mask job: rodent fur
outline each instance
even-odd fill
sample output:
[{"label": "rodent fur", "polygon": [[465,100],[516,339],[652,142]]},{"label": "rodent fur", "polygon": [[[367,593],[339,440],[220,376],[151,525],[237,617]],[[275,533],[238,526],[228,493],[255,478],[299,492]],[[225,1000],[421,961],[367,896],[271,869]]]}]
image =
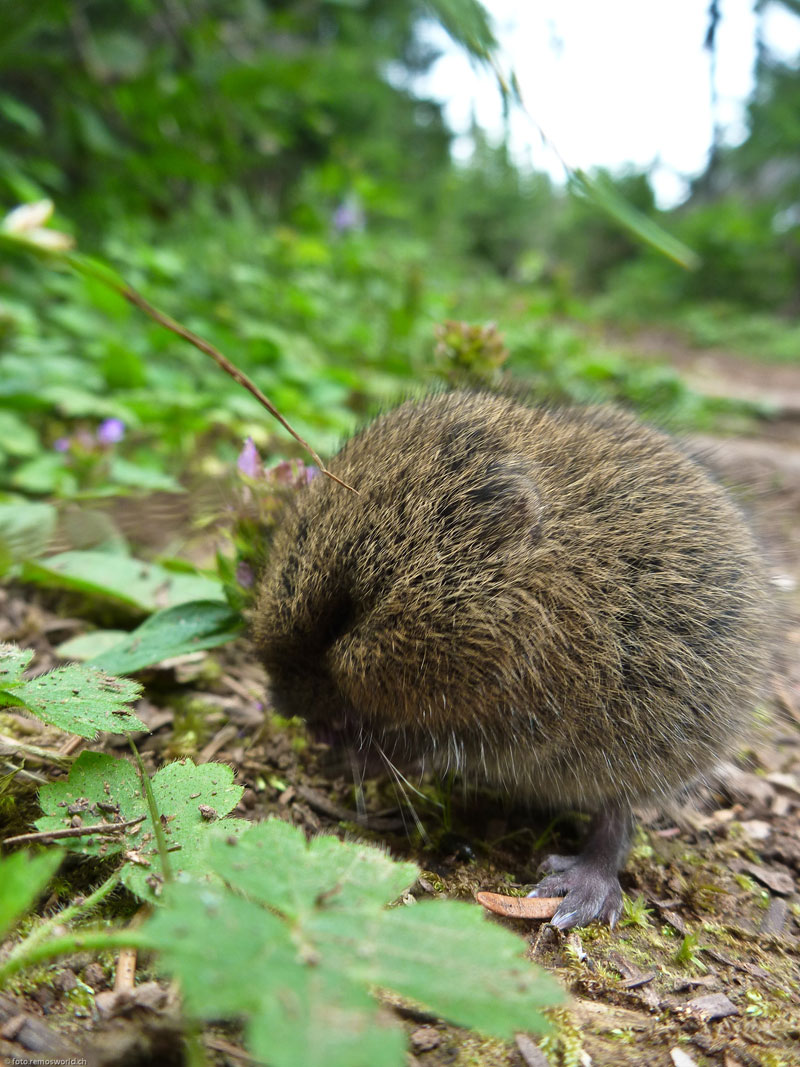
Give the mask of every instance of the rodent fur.
[{"label": "rodent fur", "polygon": [[715,481],[670,438],[615,408],[533,408],[508,397],[455,391],[404,403],[355,435],[329,464],[332,471],[358,490],[359,497],[321,476],[298,496],[275,539],[254,614],[254,632],[278,708],[342,730],[357,743],[377,743],[393,760],[410,758],[486,780],[501,790],[551,805],[598,812],[668,795],[709,768],[734,745],[750,718],[765,676],[768,610],[761,554],[737,509]]}]

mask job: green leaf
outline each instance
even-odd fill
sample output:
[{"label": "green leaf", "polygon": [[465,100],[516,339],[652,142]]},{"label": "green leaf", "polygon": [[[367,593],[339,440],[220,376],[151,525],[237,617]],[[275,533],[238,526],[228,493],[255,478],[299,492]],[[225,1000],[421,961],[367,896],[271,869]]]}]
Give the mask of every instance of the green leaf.
[{"label": "green leaf", "polygon": [[0,644],[0,687],[13,686],[22,682],[23,674],[33,657],[34,653],[33,649],[22,649],[10,644]]},{"label": "green leaf", "polygon": [[219,581],[201,575],[172,572],[156,564],[143,562],[129,557],[94,551],[69,551],[43,560],[26,562],[22,571],[22,579],[43,585],[65,588],[91,595],[106,597],[132,608],[148,612],[194,600],[224,600],[222,585]]},{"label": "green leaf", "polygon": [[81,634],[62,643],[55,648],[57,655],[63,659],[75,660],[85,662],[101,655],[128,638],[128,632],[123,630],[102,630],[98,629]]},{"label": "green leaf", "polygon": [[[140,898],[153,901],[161,892],[162,878],[154,830],[137,771],[128,761],[89,751],[82,753],[75,762],[66,781],[42,785],[39,796],[44,816],[35,822],[39,830],[61,829],[71,824],[69,809],[80,803],[86,805],[85,824],[105,821],[128,821],[144,816],[144,821],[119,837],[76,838],[65,845],[69,850],[93,856],[112,856],[124,851],[131,857],[122,874],[123,884]],[[174,874],[191,873],[199,877],[208,871],[207,856],[213,824],[201,812],[201,807],[212,809],[221,818],[229,813],[241,799],[243,788],[233,784],[233,772],[225,764],[209,763],[196,766],[190,759],[169,764],[158,771],[152,779],[152,788],[169,846],[178,846],[170,855]],[[251,824],[239,819],[226,819],[224,825],[226,836],[236,835]],[[110,803],[115,807],[113,819],[103,813]]]},{"label": "green leaf", "polygon": [[55,527],[57,515],[55,509],[48,504],[22,502],[0,504],[0,573],[4,571],[3,562],[9,563],[36,556],[46,548],[52,536]]},{"label": "green leaf", "polygon": [[444,1018],[509,1041],[516,1031],[541,1031],[549,1025],[539,1010],[565,999],[554,982],[530,966],[519,940],[495,922],[487,919],[478,907],[463,901],[424,901],[413,907],[395,908],[383,914],[373,974],[374,982],[423,1002]]},{"label": "green leaf", "polygon": [[456,43],[462,45],[476,60],[485,61],[498,51],[498,44],[492,28],[491,18],[485,6],[477,0],[427,0],[426,4]]},{"label": "green leaf", "polygon": [[509,931],[485,919],[479,907],[461,902],[437,902],[385,908],[419,873],[413,863],[394,863],[384,852],[362,844],[322,836],[307,844],[300,830],[275,819],[245,829],[235,840],[217,830],[206,857],[209,868],[229,885],[224,889],[187,882],[166,887],[162,907],[143,929],[145,942],[161,953],[165,966],[180,979],[187,1010],[198,1018],[244,1018],[250,1054],[277,1067],[303,1067],[314,1062],[343,1067],[397,1067],[404,1062],[399,1030],[385,1025],[370,994],[376,987],[395,990],[433,1008],[455,1022],[507,1039],[517,1030],[543,1030],[547,1025],[539,1009],[565,1000],[556,982],[526,959],[524,942]]},{"label": "green leaf", "polygon": [[0,449],[12,456],[21,457],[29,457],[37,454],[41,450],[41,445],[38,435],[20,416],[10,410],[0,410]]},{"label": "green leaf", "polygon": [[[188,1009],[199,1016],[232,1015],[259,1010],[264,996],[257,984],[263,970],[274,969],[285,976],[298,965],[297,954],[285,922],[265,909],[220,887],[206,886],[199,890],[196,884],[183,884],[177,879],[163,894],[163,905],[146,925],[145,934],[152,947],[159,950],[168,968],[187,978],[183,990]],[[201,937],[197,936],[199,928],[206,931]]]},{"label": "green leaf", "polygon": [[41,118],[34,110],[11,95],[3,92],[0,96],[0,113],[9,121],[14,123],[34,137],[40,137],[43,132],[43,124]]},{"label": "green leaf", "polygon": [[114,674],[129,674],[172,657],[219,646],[232,640],[241,634],[244,625],[241,616],[219,601],[192,601],[155,613],[119,643],[95,656],[91,661],[93,665]]},{"label": "green leaf", "polygon": [[30,493],[46,494],[71,490],[74,485],[74,477],[68,469],[64,455],[56,453],[44,453],[27,460],[15,469],[10,479],[10,484],[20,490]]},{"label": "green leaf", "polygon": [[322,1063],[329,1067],[395,1067],[403,1063],[404,1038],[401,1029],[378,1024],[376,1005],[364,988],[350,982],[340,968],[306,960],[303,948],[283,921],[262,907],[231,892],[176,883],[166,888],[163,905],[144,928],[150,944],[159,951],[168,970],[181,976],[186,1009],[196,1017],[214,1018],[247,1015],[248,1046],[257,1059],[278,1067],[304,1067]]},{"label": "green leaf", "polygon": [[405,1052],[405,1037],[399,1026],[382,1023],[376,1011],[376,1005],[364,988],[347,980],[339,966],[301,966],[296,963],[294,967],[283,972],[285,980],[272,998],[264,1003],[247,1028],[250,1047],[256,1058],[279,1067],[297,1067],[301,1065],[324,1064],[328,1067],[399,1067],[407,1062]]},{"label": "green leaf", "polygon": [[686,269],[695,270],[700,264],[700,257],[688,246],[629,203],[616,191],[610,182],[590,176],[581,170],[574,170],[569,177],[569,187],[595,204],[641,240]]},{"label": "green leaf", "polygon": [[49,850],[36,855],[32,855],[22,850],[0,860],[0,938],[29,910],[60,864],[63,854],[62,850]]},{"label": "green leaf", "polygon": [[130,488],[148,489],[155,491],[184,492],[183,488],[178,481],[168,474],[152,467],[146,467],[131,462],[121,457],[114,457],[111,462],[109,472],[109,481]]},{"label": "green leaf", "polygon": [[[374,847],[343,842],[332,836],[316,837],[309,843],[300,829],[280,820],[271,820],[256,826],[232,848],[225,840],[218,840],[212,847],[212,860],[219,870],[229,869],[239,889],[253,898],[292,919],[307,918],[319,905],[320,886],[336,887],[326,899],[326,909],[350,909],[370,904],[379,907],[396,898],[416,880],[419,871],[416,864],[396,862],[386,853]],[[294,872],[291,878],[286,879],[286,871]]]},{"label": "green leaf", "polygon": [[[22,680],[18,651],[11,646],[0,645],[0,685],[15,706],[23,706],[41,720],[68,732],[93,739],[100,730],[119,733],[146,729],[145,725],[125,706],[138,698],[141,690],[137,683],[126,679],[118,679],[95,668],[79,665],[68,665],[28,680]],[[32,653],[26,653],[27,657],[21,668],[26,665]]]}]

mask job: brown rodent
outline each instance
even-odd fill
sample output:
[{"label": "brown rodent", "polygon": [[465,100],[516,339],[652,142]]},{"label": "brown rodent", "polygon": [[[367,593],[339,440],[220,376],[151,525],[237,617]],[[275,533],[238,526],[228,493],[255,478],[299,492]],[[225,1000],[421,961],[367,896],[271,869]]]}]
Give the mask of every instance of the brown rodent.
[{"label": "brown rodent", "polygon": [[301,492],[276,537],[255,612],[255,634],[277,708],[316,723],[358,746],[377,746],[393,760],[421,760],[547,805],[581,809],[595,816],[586,848],[579,857],[552,857],[536,895],[567,894],[553,921],[564,929],[600,918],[613,923],[622,909],[618,874],[631,840],[631,805],[668,796],[708,769],[735,744],[754,709],[765,672],[767,597],[760,554],[740,515],[721,488],[669,438],[616,409],[538,409],[494,394],[453,392],[404,403],[353,437],[330,463],[330,469],[359,491],[359,497],[321,476]]}]

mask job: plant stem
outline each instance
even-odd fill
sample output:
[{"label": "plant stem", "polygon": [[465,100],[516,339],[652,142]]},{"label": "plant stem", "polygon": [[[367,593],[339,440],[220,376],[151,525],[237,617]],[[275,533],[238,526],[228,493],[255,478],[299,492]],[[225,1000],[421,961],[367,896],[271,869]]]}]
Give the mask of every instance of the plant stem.
[{"label": "plant stem", "polygon": [[43,922],[10,952],[5,964],[20,957],[26,957],[28,952],[46,940],[54,930],[65,925],[81,914],[89,911],[109,895],[118,884],[120,877],[119,869],[87,897],[61,910],[47,920]]},{"label": "plant stem", "polygon": [[217,365],[254,396],[257,400],[313,458],[321,473],[358,496],[358,491],[329,470],[311,445],[298,434],[273,404],[249,378],[213,345],[152,305],[140,293],[102,265],[77,253],[66,253],[61,258],[81,275],[95,279],[118,293],[126,300],[164,328],[185,340],[215,361]]},{"label": "plant stem", "polygon": [[129,736],[128,740],[136,761],[142,784],[143,792],[148,808],[154,831],[159,854],[164,882],[166,883],[172,881],[172,871],[166,839],[152,788],[151,782],[139,753],[133,741]]},{"label": "plant stem", "polygon": [[109,930],[90,930],[62,935],[29,947],[25,941],[20,948],[26,949],[6,959],[0,967],[0,987],[19,971],[26,967],[64,955],[68,955],[85,949],[104,950],[111,950],[130,946],[147,947],[141,932],[128,930],[113,929]]}]

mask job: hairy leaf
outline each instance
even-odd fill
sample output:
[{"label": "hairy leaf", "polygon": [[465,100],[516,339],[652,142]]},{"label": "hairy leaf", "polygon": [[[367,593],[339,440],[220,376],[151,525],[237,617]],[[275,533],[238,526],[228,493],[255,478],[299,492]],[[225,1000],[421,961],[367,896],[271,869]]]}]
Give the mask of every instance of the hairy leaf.
[{"label": "hairy leaf", "polygon": [[419,873],[412,863],[395,863],[382,851],[360,844],[321,836],[308,844],[300,830],[274,819],[247,829],[235,839],[218,830],[207,854],[208,867],[229,885],[224,889],[188,882],[167,886],[162,907],[144,929],[145,943],[160,951],[167,968],[180,979],[188,1011],[200,1018],[244,1017],[250,1054],[279,1067],[303,1067],[311,1062],[342,1067],[387,1067],[403,1063],[403,1036],[382,1017],[370,994],[377,988],[394,990],[423,1003],[453,1021],[505,1039],[518,1030],[541,1030],[547,1027],[539,1009],[564,1000],[554,981],[526,960],[521,940],[503,928],[484,919],[479,908],[460,902],[431,902],[387,910],[383,905],[395,898]]},{"label": "hairy leaf", "polygon": [[[367,905],[380,906],[398,897],[418,876],[416,864],[393,861],[387,853],[374,847],[343,842],[332,836],[317,837],[308,842],[300,829],[278,820],[272,820],[249,833],[232,848],[225,840],[217,840],[212,847],[212,862],[221,870],[231,870],[231,879],[239,890],[291,919],[308,918],[319,906],[320,887],[327,889],[326,910],[357,909]],[[291,878],[285,877],[288,870],[294,872]]]},{"label": "hairy leaf", "polygon": [[[99,753],[85,752],[76,759],[67,781],[42,785],[39,796],[44,815],[35,823],[39,830],[54,830],[70,826],[73,814],[80,814],[85,825],[130,821],[144,816],[143,822],[114,836],[88,836],[68,840],[65,847],[73,851],[95,856],[110,856],[125,852],[128,861],[121,880],[133,892],[143,899],[153,900],[161,893],[162,877],[155,835],[137,771],[128,761]],[[197,766],[189,759],[164,766],[152,779],[152,788],[167,840],[173,873],[188,872],[201,876],[207,869],[206,857],[215,815],[222,818],[236,806],[243,792],[242,787],[233,784],[233,772],[224,764],[208,763]],[[239,834],[248,824],[244,820],[228,819],[224,823],[227,836]]]},{"label": "hairy leaf", "polygon": [[100,730],[117,733],[146,729],[145,725],[127,706],[137,699],[141,691],[138,684],[130,680],[117,678],[98,669],[82,665],[67,665],[26,681],[22,675],[33,654],[31,650],[21,650],[9,645],[0,645],[0,704],[24,707],[41,720],[68,732],[93,739]]},{"label": "hairy leaf", "polygon": [[28,911],[57,869],[63,856],[63,852],[59,850],[50,850],[34,856],[26,852],[17,852],[0,860],[0,938],[20,918]]}]

